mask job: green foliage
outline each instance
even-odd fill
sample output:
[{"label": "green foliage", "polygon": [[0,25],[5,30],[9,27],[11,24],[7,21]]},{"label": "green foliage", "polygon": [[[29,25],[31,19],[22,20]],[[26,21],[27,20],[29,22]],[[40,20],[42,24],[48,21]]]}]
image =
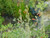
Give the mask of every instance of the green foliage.
[{"label": "green foliage", "polygon": [[40,1],[38,4],[37,6],[36,4],[36,7],[42,9],[40,10],[44,10],[47,6],[47,4],[44,4],[44,1]]},{"label": "green foliage", "polygon": [[4,20],[5,19],[0,16],[0,29],[2,25],[2,23]]},{"label": "green foliage", "polygon": [[[39,0],[30,0],[29,5],[29,7],[40,8],[42,10],[44,10],[47,6],[48,5],[43,2],[45,1]],[[37,4],[36,5],[36,3],[37,3]]]},{"label": "green foliage", "polygon": [[50,32],[50,25],[49,25],[44,29],[49,32]]},{"label": "green foliage", "polygon": [[22,28],[18,28],[20,29],[9,31],[10,32],[5,32],[2,34],[2,38],[29,38],[31,36],[27,36],[30,34]]},{"label": "green foliage", "polygon": [[29,7],[35,7],[36,1],[37,0],[30,0],[29,3]]},{"label": "green foliage", "polygon": [[25,14],[23,12],[25,8],[25,4],[24,1],[22,2],[17,3],[17,0],[11,1],[13,0],[6,0],[2,1],[2,0],[0,2],[0,13],[3,13],[1,14],[6,13],[10,15],[14,15],[13,16],[18,18],[20,14],[20,10],[21,8],[21,12],[23,19],[25,16]]},{"label": "green foliage", "polygon": [[[10,22],[9,24],[4,26],[3,24],[2,26],[2,23],[4,20],[0,15],[0,28],[1,26],[0,31],[2,33],[1,37],[2,35],[2,38],[31,38],[32,35],[33,37],[36,36],[36,38],[42,38],[40,37],[48,38],[48,37],[45,33],[45,29],[43,25],[42,26],[43,28],[41,30],[37,28],[33,28],[37,26],[33,26],[35,25],[31,22],[30,24],[30,20],[32,19],[30,19],[28,11],[30,9],[27,7],[35,7],[36,5],[36,7],[41,9],[42,10],[47,6],[46,3],[44,7],[44,2],[40,0],[37,1],[39,1],[37,6],[36,3],[37,0],[31,0],[29,1],[29,5],[25,5],[24,0],[20,2],[16,3],[18,2],[15,0],[14,1],[10,0],[0,0],[0,14],[1,16],[1,12],[3,14],[4,13],[8,13],[10,16],[11,14],[18,19],[18,23],[13,26]],[[45,28],[47,29],[46,30],[50,28],[49,26]],[[23,20],[24,20],[24,21],[23,22]],[[19,23],[19,21],[20,21],[20,22]],[[36,31],[36,29],[37,29],[37,30]]]},{"label": "green foliage", "polygon": [[3,30],[1,31],[9,30],[7,29],[12,28],[13,25],[11,24],[7,24],[9,25],[4,25],[6,26],[2,25],[0,31]]},{"label": "green foliage", "polygon": [[18,12],[19,8],[18,9],[16,0],[12,1],[13,0],[6,0],[2,1],[2,0],[0,2],[0,6],[1,12],[0,13],[6,13],[10,15],[12,15],[10,14],[14,15],[14,13],[18,13],[15,15],[19,16]]}]

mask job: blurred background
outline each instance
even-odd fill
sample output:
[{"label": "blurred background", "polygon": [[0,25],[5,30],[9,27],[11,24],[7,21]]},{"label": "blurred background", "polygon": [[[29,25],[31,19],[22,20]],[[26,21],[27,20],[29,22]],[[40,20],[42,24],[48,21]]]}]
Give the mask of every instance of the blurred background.
[{"label": "blurred background", "polygon": [[0,38],[50,38],[50,0],[0,0]]}]

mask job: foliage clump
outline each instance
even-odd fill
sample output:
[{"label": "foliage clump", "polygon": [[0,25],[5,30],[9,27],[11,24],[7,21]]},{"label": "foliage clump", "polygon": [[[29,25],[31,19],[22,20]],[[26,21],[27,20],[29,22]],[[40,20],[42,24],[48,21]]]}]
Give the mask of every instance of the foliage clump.
[{"label": "foliage clump", "polygon": [[[21,2],[18,2],[16,0],[0,0],[0,34],[1,34],[1,38],[32,38],[35,37],[35,38],[48,38],[48,36],[45,34],[45,28],[43,28],[44,26],[42,25],[42,29],[40,29],[37,27],[36,29],[34,24],[32,23],[31,19],[30,18],[29,16],[30,14],[29,14],[29,8],[32,7],[36,9],[36,8],[40,8],[40,10],[43,10],[47,5],[44,6],[44,2],[40,0],[30,0],[28,5],[25,5],[24,0],[21,0]],[[10,23],[6,25],[3,25],[2,22],[4,21],[4,18],[1,17],[1,15],[8,14],[8,15],[12,15],[14,17],[17,18],[18,22],[15,23],[14,25]],[[36,4],[36,1],[38,1],[38,4]],[[31,20],[31,23],[30,23]],[[43,23],[42,24],[43,24]]]}]

